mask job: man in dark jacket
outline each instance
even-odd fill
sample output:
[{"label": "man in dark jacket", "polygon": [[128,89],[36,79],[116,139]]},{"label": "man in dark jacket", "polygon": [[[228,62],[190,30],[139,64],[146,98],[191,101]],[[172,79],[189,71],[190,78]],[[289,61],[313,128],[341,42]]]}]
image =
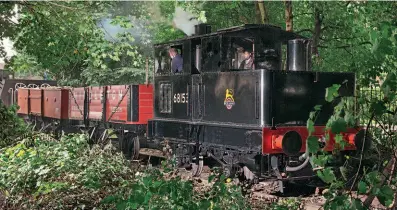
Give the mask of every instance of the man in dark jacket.
[{"label": "man in dark jacket", "polygon": [[251,52],[247,51],[246,50],[244,54],[245,60],[242,61],[239,68],[242,69],[253,69],[253,57]]},{"label": "man in dark jacket", "polygon": [[171,69],[173,73],[178,73],[182,72],[183,64],[183,59],[181,55],[179,55],[175,48],[170,48],[169,50],[169,54],[172,59],[171,65]]}]

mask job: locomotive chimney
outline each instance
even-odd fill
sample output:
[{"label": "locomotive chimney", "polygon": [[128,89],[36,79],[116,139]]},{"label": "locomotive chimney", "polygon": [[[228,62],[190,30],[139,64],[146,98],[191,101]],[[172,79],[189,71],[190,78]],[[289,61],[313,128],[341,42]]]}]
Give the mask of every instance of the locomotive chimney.
[{"label": "locomotive chimney", "polygon": [[311,70],[310,67],[311,59],[310,46],[310,42],[309,40],[301,39],[293,39],[295,40],[290,40],[288,41],[287,50],[287,65],[288,63],[287,70],[290,71],[307,71]]},{"label": "locomotive chimney", "polygon": [[202,23],[200,24],[195,25],[195,35],[202,35],[206,34],[211,33],[211,25]]}]

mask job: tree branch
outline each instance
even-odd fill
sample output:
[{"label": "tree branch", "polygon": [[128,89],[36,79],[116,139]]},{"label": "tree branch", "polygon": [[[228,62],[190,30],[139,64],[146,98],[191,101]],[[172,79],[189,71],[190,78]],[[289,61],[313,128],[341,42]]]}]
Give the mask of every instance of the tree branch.
[{"label": "tree branch", "polygon": [[344,50],[352,56],[354,55],[346,48],[343,48]]},{"label": "tree branch", "polygon": [[62,5],[49,1],[45,1],[46,3],[56,6],[71,10],[75,10],[80,8],[67,7],[69,6]]},{"label": "tree branch", "polygon": [[320,48],[332,48],[336,49],[347,48],[356,46],[360,46],[363,45],[368,44],[372,46],[372,43],[367,41],[368,42],[362,42],[358,44],[346,45],[334,47],[325,46],[321,45],[316,45]]},{"label": "tree branch", "polygon": [[334,40],[339,41],[339,39],[342,40],[347,40],[358,39],[361,37],[334,37],[336,38],[328,39],[320,38],[321,40],[326,41],[330,41]]},{"label": "tree branch", "polygon": [[314,32],[310,29],[304,29],[297,31],[294,33],[299,33],[297,34],[304,32],[309,32],[313,34]]},{"label": "tree branch", "polygon": [[312,15],[315,13],[309,12],[307,13],[303,13],[295,14],[294,17],[296,17],[302,15]]},{"label": "tree branch", "polygon": [[7,17],[6,16],[7,20],[8,20],[14,24],[19,24],[15,22],[11,19],[12,18]]},{"label": "tree branch", "polygon": [[355,186],[359,173],[359,172],[361,168],[363,156],[365,144],[365,142],[369,136],[368,137],[369,127],[371,124],[371,123],[375,116],[375,112],[372,112],[371,117],[368,122],[366,126],[366,131],[365,129],[364,137],[361,150],[359,165],[352,184],[350,189],[350,193],[352,191],[354,186]]},{"label": "tree branch", "polygon": [[321,31],[322,32],[328,28],[330,27],[328,26],[326,26],[320,29]]}]

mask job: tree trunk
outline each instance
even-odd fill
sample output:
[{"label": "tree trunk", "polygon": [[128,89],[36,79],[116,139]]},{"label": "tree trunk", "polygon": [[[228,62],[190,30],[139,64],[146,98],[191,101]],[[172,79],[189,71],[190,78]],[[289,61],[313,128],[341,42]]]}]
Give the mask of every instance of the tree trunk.
[{"label": "tree trunk", "polygon": [[[285,15],[286,31],[293,31],[293,19],[292,6],[292,2],[289,0],[285,1],[284,0],[285,8]],[[287,61],[288,60],[284,59],[283,68],[285,70],[287,70]],[[286,59],[287,57],[287,51],[285,57]]]},{"label": "tree trunk", "polygon": [[255,20],[257,21],[254,21],[258,24],[262,23],[262,22],[261,18],[262,20],[261,12],[259,6],[258,1],[255,1],[254,5],[255,7]]},{"label": "tree trunk", "polygon": [[146,57],[146,75],[145,84],[148,85],[149,83],[149,59],[150,58]]},{"label": "tree trunk", "polygon": [[315,8],[315,13],[314,30],[313,39],[312,50],[312,54],[316,56],[316,57],[320,56],[318,54],[318,48],[321,32],[322,19],[321,16],[320,12],[318,8]]},{"label": "tree trunk", "polygon": [[265,5],[264,6],[264,1],[257,1],[257,4],[260,12],[261,18],[262,25],[263,24],[267,24],[269,21],[269,19],[267,11]]},{"label": "tree trunk", "polygon": [[285,6],[285,16],[286,20],[285,18],[286,24],[286,31],[293,31],[293,19],[292,6],[292,2],[290,1],[286,1],[284,2]]}]

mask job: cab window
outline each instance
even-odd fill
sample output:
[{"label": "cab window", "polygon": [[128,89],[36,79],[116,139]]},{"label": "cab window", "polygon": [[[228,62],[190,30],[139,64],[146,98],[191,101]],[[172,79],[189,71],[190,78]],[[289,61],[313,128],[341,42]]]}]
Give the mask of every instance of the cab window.
[{"label": "cab window", "polygon": [[271,42],[265,39],[266,38],[254,37],[229,36],[222,39],[222,46],[225,50],[222,55],[222,60],[224,61],[225,65],[224,71],[235,71],[260,69],[275,70],[281,70],[281,42]]},{"label": "cab window", "polygon": [[247,38],[233,37],[229,40],[231,41],[229,50],[230,52],[230,57],[228,61],[230,64],[230,68],[233,69],[250,70],[254,69],[254,40],[251,38]]},{"label": "cab window", "polygon": [[282,53],[281,42],[274,41],[270,41],[263,39],[257,39],[255,45],[255,67],[256,69],[277,70],[282,70]]},{"label": "cab window", "polygon": [[159,48],[155,49],[155,73],[158,74],[167,74],[171,72],[171,61],[168,54],[167,50],[164,48]]},{"label": "cab window", "polygon": [[[173,46],[164,47],[160,47],[155,49],[155,73],[158,74],[174,74],[172,70],[172,65],[175,64],[175,60],[173,64],[169,51],[173,47],[180,56],[179,61],[180,62],[182,62],[182,67],[183,65],[183,59],[180,59],[183,55],[182,45],[171,45]],[[182,71],[183,73],[183,68]],[[179,73],[174,73],[177,74]]]},{"label": "cab window", "polygon": [[170,65],[171,69],[170,73],[173,74],[178,74],[183,73],[185,69],[183,68],[184,64],[183,57],[184,57],[183,52],[183,46],[181,45],[173,45],[169,47],[168,50],[171,50],[171,53],[177,53],[173,55],[174,57],[173,59],[169,53],[168,55],[169,60],[170,58],[171,67]]},{"label": "cab window", "polygon": [[208,72],[219,71],[219,70],[221,66],[221,57],[219,37],[215,36],[216,37],[210,37],[204,38],[202,39],[201,50],[201,61],[202,59],[201,66],[201,71],[204,72]]}]

